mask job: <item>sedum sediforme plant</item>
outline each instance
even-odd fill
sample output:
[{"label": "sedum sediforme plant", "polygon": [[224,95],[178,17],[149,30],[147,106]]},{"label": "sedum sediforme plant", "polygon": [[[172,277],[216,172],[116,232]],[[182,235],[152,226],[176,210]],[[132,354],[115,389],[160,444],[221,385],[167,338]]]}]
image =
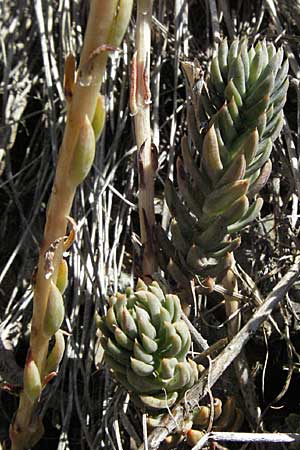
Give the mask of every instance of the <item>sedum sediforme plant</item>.
[{"label": "sedum sediforme plant", "polygon": [[[67,283],[67,265],[62,256],[74,239],[75,231],[75,222],[69,216],[76,189],[88,175],[94,161],[96,142],[101,133],[105,117],[104,102],[99,92],[107,61],[108,51],[116,50],[122,39],[130,19],[133,0],[112,1],[92,0],[90,4],[90,11],[77,76],[75,78],[75,58],[71,55],[66,59],[64,87],[67,106],[67,117],[63,140],[60,150],[53,187],[47,210],[44,238],[41,245],[37,271],[35,277],[33,311],[31,326],[30,346],[24,369],[24,383],[17,412],[10,427],[11,450],[21,450],[33,447],[43,434],[43,427],[41,419],[36,412],[41,393],[51,378],[56,375],[56,371],[64,352],[64,338],[60,328],[64,318],[64,304],[62,295]],[[73,226],[69,237],[65,237],[68,220]],[[55,335],[55,343],[49,354],[49,341]]]},{"label": "sedum sediforme plant", "polygon": [[171,406],[198,380],[198,368],[195,362],[187,358],[191,340],[189,329],[181,317],[181,308],[179,299],[176,295],[165,294],[157,282],[152,282],[148,287],[143,281],[139,280],[135,291],[129,287],[124,294],[118,293],[110,298],[107,314],[101,318],[99,325],[103,334],[101,342],[105,351],[104,356],[106,363],[113,371],[115,377],[127,390],[133,394],[133,398],[137,400],[146,407],[152,409],[163,409]]},{"label": "sedum sediforme plant", "polygon": [[177,174],[178,194],[171,180],[167,180],[165,187],[166,200],[172,216],[170,241],[162,229],[158,229],[158,244],[162,251],[161,264],[180,284],[187,284],[189,279],[194,276],[216,276],[224,271],[225,267],[232,265],[226,256],[240,245],[240,236],[232,237],[257,217],[262,207],[263,201],[257,194],[266,183],[271,171],[270,155],[272,150],[273,143],[280,133],[283,123],[283,107],[285,103],[288,86],[288,60],[283,61],[283,49],[276,50],[274,44],[268,44],[264,40],[249,48],[247,39],[235,39],[229,47],[226,38],[221,43],[212,61],[209,73],[205,83],[199,78],[195,65],[185,63],[184,67],[191,99],[188,111],[188,128],[193,146],[186,136],[182,140],[182,156],[177,159]]}]

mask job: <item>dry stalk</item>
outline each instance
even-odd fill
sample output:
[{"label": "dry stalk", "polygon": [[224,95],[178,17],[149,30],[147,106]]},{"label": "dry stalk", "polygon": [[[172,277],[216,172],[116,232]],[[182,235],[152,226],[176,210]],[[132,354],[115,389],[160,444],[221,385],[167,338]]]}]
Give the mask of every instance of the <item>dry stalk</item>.
[{"label": "dry stalk", "polygon": [[134,117],[135,133],[138,152],[139,196],[139,212],[141,239],[143,247],[143,273],[146,277],[156,271],[157,264],[154,251],[153,232],[155,222],[154,207],[154,178],[157,167],[157,160],[156,149],[152,141],[152,136],[150,122],[150,114],[151,94],[149,86],[151,38],[152,5],[154,0],[138,0],[137,5],[136,44],[136,52],[133,58],[132,64],[131,85],[130,102],[131,112]]},{"label": "dry stalk", "polygon": [[228,442],[251,443],[264,444],[273,443],[278,445],[279,443],[286,444],[295,443],[300,441],[300,435],[296,433],[248,433],[226,432],[212,432],[204,435],[196,445],[191,450],[199,450],[203,448],[210,443],[212,444],[218,442]]},{"label": "dry stalk", "polygon": [[[279,303],[284,297],[295,281],[299,277],[300,267],[300,259],[298,256],[294,263],[273,289],[262,304],[256,311],[252,317],[232,339],[226,347],[212,362],[209,375],[207,370],[199,380],[187,394],[185,398],[182,402],[182,407],[176,406],[172,411],[172,415],[166,414],[162,420],[159,426],[152,431],[148,438],[147,444],[149,449],[153,450],[157,449],[162,441],[177,428],[179,429],[188,413],[197,407],[198,403],[208,392],[229,366],[240,353],[248,341],[253,336],[264,321],[269,320],[272,313]],[[142,450],[145,448],[143,443],[138,450]]]},{"label": "dry stalk", "polygon": [[[45,321],[52,286],[56,284],[59,266],[65,249],[65,238],[67,223],[77,186],[85,177],[87,173],[80,179],[74,175],[74,166],[76,172],[78,160],[77,148],[80,138],[87,140],[95,114],[99,91],[106,65],[108,52],[120,43],[127,26],[131,14],[132,0],[116,1],[92,0],[76,82],[73,82],[69,63],[66,69],[65,93],[68,104],[67,120],[62,144],[60,150],[54,182],[48,206],[43,240],[41,244],[37,271],[35,279],[33,311],[31,328],[30,345],[24,372],[27,373],[27,380],[24,379],[24,391],[21,393],[19,407],[10,429],[10,436],[12,443],[12,450],[22,450],[33,446],[40,438],[43,433],[43,427],[40,418],[36,416],[35,411],[39,399],[38,390],[28,395],[29,389],[25,386],[44,388],[51,376],[45,372],[49,341],[51,337],[45,330]],[[100,114],[103,118],[105,112],[102,104]],[[92,139],[95,146],[95,135]]]}]

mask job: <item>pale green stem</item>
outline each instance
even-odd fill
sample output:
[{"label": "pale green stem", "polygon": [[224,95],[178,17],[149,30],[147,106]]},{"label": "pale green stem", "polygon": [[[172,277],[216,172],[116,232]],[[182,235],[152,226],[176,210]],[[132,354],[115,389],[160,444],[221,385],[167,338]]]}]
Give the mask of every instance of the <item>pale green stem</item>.
[{"label": "pale green stem", "polygon": [[[121,7],[118,0],[91,0],[90,10],[78,72],[73,94],[68,106],[67,120],[62,144],[59,153],[55,177],[51,195],[48,206],[43,240],[41,244],[34,295],[30,342],[31,357],[35,361],[40,373],[44,372],[46,356],[48,351],[49,337],[43,333],[43,326],[51,281],[56,281],[57,269],[62,257],[63,249],[61,245],[55,253],[53,262],[54,272],[50,278],[45,278],[45,253],[53,242],[66,234],[67,221],[71,208],[76,190],[76,186],[68,179],[68,175],[79,133],[86,116],[91,122],[94,116],[97,98],[106,66],[108,52],[101,50],[101,46],[109,44],[120,45],[115,40],[115,34],[111,26],[117,23],[118,27],[123,26],[125,32],[129,19],[122,24],[116,22],[116,16],[117,7]],[[32,446],[32,441],[40,439],[42,432],[42,427],[40,422],[33,423],[33,413],[37,402],[31,402],[25,393],[21,393],[19,408],[10,429],[10,435],[12,443],[12,450],[22,450]],[[83,77],[92,54],[98,49],[89,70],[90,83],[83,82]],[[122,7],[128,11],[123,17],[130,17],[132,0],[122,1]],[[122,33],[118,32],[118,36],[122,37]]]}]

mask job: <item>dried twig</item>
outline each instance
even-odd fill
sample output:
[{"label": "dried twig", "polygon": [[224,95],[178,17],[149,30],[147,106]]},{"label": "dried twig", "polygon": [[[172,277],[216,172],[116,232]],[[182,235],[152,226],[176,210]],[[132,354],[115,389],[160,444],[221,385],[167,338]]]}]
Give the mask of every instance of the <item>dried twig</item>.
[{"label": "dried twig", "polygon": [[158,163],[157,160],[157,151],[155,146],[152,142],[150,119],[150,114],[151,94],[149,85],[150,71],[151,43],[152,0],[138,0],[137,5],[136,46],[136,52],[133,57],[132,64],[131,86],[130,101],[131,112],[134,117],[135,131],[138,153],[137,157],[138,161],[139,187],[139,213],[141,240],[143,247],[143,273],[145,277],[150,276],[155,272],[157,267],[154,249],[154,226],[155,222],[154,209],[154,178]]},{"label": "dried twig", "polygon": [[206,445],[210,443],[217,442],[229,442],[258,443],[263,444],[272,443],[276,444],[284,443],[289,444],[295,442],[300,442],[300,434],[292,433],[245,433],[223,432],[212,432],[204,435],[200,440],[191,450],[200,450]]},{"label": "dried twig", "polygon": [[[275,287],[266,299],[264,304],[259,307],[251,319],[245,325],[222,352],[218,357],[213,360],[211,364],[209,378],[208,377],[207,370],[196,385],[189,391],[185,397],[181,407],[176,407],[171,416],[165,416],[159,427],[155,428],[148,438],[148,445],[149,449],[154,450],[158,448],[161,442],[181,424],[187,412],[192,411],[198,404],[199,400],[205,396],[224,372],[237,356],[248,341],[256,332],[262,323],[269,318],[270,315],[282,299],[299,276],[300,270],[300,257],[298,257],[293,265]],[[141,445],[140,450],[145,449]]]}]

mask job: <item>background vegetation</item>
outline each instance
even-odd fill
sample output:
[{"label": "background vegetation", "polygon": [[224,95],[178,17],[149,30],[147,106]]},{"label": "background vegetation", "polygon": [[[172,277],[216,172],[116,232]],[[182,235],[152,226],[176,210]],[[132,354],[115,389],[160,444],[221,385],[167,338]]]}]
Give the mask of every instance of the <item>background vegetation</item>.
[{"label": "background vegetation", "polygon": [[[65,355],[58,375],[44,392],[41,407],[46,431],[43,439],[35,448],[71,449],[122,448],[133,448],[142,441],[141,413],[127,404],[126,392],[116,386],[107,369],[101,364],[102,354],[94,319],[95,311],[104,312],[104,297],[133,283],[141,270],[141,250],[138,225],[136,148],[129,108],[130,63],[134,50],[135,11],[120,54],[113,54],[109,60],[103,92],[106,96],[107,120],[103,134],[97,146],[97,154],[91,174],[77,192],[72,214],[78,222],[77,239],[69,254],[70,279],[65,297],[66,313],[64,328],[68,336]],[[28,343],[32,293],[30,283],[42,236],[46,205],[50,192],[65,120],[65,105],[62,85],[64,56],[71,51],[79,58],[89,5],[86,0],[35,0],[0,1],[1,79],[2,108],[0,130],[0,243],[0,374],[4,378],[0,395],[0,441],[7,441],[9,424],[19,401],[6,382],[18,385],[20,380],[12,354],[21,368],[24,364]],[[285,112],[284,130],[272,153],[273,172],[262,194],[265,202],[260,218],[242,233],[242,245],[235,254],[241,276],[240,282],[241,304],[245,321],[255,312],[254,295],[263,301],[294,261],[299,251],[298,197],[300,188],[299,165],[300,150],[299,83],[300,70],[299,63],[300,2],[288,0],[240,1],[156,0],[154,4],[152,28],[151,77],[153,140],[159,151],[159,165],[156,181],[155,209],[157,221],[168,224],[168,213],[163,196],[164,180],[174,176],[174,162],[180,150],[180,138],[186,128],[186,94],[180,62],[197,58],[205,71],[219,37],[247,34],[251,42],[264,37],[278,46],[283,45],[290,62],[290,87]],[[299,285],[296,281],[273,316],[278,328],[265,323],[246,348],[264,419],[264,428],[269,431],[297,431],[300,421],[299,403],[299,334]],[[192,308],[191,318],[210,343],[226,336],[224,309],[218,295],[202,296]],[[233,372],[229,369],[213,390],[214,395],[236,395],[243,409]],[[249,430],[246,420],[242,429]]]}]

